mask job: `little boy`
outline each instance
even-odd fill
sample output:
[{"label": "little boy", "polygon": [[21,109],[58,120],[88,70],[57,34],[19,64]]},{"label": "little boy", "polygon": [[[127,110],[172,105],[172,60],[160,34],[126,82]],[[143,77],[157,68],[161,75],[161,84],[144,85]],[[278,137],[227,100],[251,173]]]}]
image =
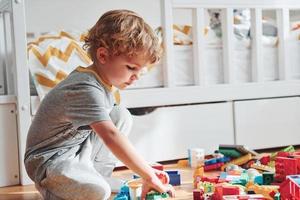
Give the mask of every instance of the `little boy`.
[{"label": "little boy", "polygon": [[86,68],[79,67],[47,94],[43,100],[29,130],[25,158],[25,165],[29,176],[35,183],[37,188],[45,199],[56,199],[85,200],[108,199],[112,193],[108,181],[116,162],[114,155],[129,168],[141,176],[143,180],[142,199],[144,199],[147,192],[153,189],[159,192],[168,192],[174,197],[174,189],[169,185],[163,185],[156,175],[161,172],[152,169],[136,151],[125,136],[129,133],[132,122],[132,118],[128,110],[118,105],[118,95],[114,95],[114,87],[121,89],[125,88],[138,79],[141,71],[149,64],[157,62],[160,57],[160,49],[157,38],[148,24],[136,13],[126,10],[115,10],[105,13],[91,29],[86,37],[85,46],[94,64]]}]

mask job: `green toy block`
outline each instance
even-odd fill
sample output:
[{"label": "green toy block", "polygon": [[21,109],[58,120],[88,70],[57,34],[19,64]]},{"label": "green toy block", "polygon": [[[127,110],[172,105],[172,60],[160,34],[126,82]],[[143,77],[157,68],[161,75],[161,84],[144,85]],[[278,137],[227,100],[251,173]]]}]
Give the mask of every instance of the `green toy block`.
[{"label": "green toy block", "polygon": [[[287,147],[279,151],[288,152],[295,152],[295,148],[291,145]],[[271,154],[271,159],[274,160],[277,155],[277,152],[275,152]]]},{"label": "green toy block", "polygon": [[240,152],[235,149],[225,148],[219,148],[219,152],[223,154],[225,156],[236,158],[241,157],[242,155]]},{"label": "green toy block", "polygon": [[280,193],[278,191],[273,198],[275,199],[273,200],[280,200]]},{"label": "green toy block", "polygon": [[156,200],[165,199],[169,198],[169,195],[166,193],[152,192],[148,193],[146,196],[146,200]]},{"label": "green toy block", "polygon": [[263,175],[263,184],[266,185],[271,185],[271,184],[274,180],[274,173],[270,172],[265,172],[261,175]]}]

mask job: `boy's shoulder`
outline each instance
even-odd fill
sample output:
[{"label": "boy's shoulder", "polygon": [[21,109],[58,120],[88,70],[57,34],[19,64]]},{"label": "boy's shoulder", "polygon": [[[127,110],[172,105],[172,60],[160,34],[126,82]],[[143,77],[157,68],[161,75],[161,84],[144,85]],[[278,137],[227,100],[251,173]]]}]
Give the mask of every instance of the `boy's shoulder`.
[{"label": "boy's shoulder", "polygon": [[84,79],[92,79],[96,84],[101,86],[101,87],[105,88],[107,92],[111,92],[113,91],[113,87],[112,85],[108,85],[100,76],[97,72],[96,72],[94,67],[77,67],[74,71],[75,75],[74,76],[83,78]]},{"label": "boy's shoulder", "polygon": [[97,78],[94,73],[87,69],[83,67],[80,66],[78,67],[73,71],[69,74],[68,78],[76,80],[85,80],[89,81],[98,82],[97,79]]},{"label": "boy's shoulder", "polygon": [[90,85],[100,87],[102,88],[103,86],[98,80],[94,73],[89,73],[89,71],[86,71],[84,67],[78,67],[70,73],[65,80],[64,80],[59,84],[62,86],[64,86],[69,85],[67,86],[74,85],[86,85],[86,86]]}]

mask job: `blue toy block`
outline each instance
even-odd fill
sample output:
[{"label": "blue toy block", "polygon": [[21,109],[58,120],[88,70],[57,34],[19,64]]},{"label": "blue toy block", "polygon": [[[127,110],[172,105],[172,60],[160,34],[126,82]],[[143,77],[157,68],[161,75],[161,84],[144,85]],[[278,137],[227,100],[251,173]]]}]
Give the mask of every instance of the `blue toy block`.
[{"label": "blue toy block", "polygon": [[118,195],[114,197],[114,200],[131,200],[124,194],[118,194]]},{"label": "blue toy block", "polygon": [[177,171],[164,171],[169,175],[170,181],[169,185],[170,184],[174,186],[180,185],[181,183],[180,173]]},{"label": "blue toy block", "polygon": [[114,198],[114,200],[130,200],[130,198],[129,187],[127,185],[123,185],[120,190],[120,191]]},{"label": "blue toy block", "polygon": [[221,171],[220,176],[219,178],[225,180],[228,174],[226,173],[228,172],[222,172]]},{"label": "blue toy block", "polygon": [[212,159],[205,160],[204,164],[207,165],[209,165],[217,163],[217,158],[210,158]]},{"label": "blue toy block", "polygon": [[261,185],[263,184],[263,176],[261,175],[259,175],[254,178],[254,183]]},{"label": "blue toy block", "polygon": [[230,159],[230,158],[226,156],[222,156],[224,157],[214,158],[212,158],[207,160],[204,162],[205,166],[214,164],[219,163],[225,163],[231,160]]}]

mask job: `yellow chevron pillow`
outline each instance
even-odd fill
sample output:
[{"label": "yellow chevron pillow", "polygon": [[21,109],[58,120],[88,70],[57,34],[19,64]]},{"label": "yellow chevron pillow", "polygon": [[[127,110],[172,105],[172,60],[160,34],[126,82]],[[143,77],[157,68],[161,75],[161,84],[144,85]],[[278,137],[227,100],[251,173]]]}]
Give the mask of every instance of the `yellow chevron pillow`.
[{"label": "yellow chevron pillow", "polygon": [[34,83],[36,87],[38,95],[41,99],[54,87],[61,81],[71,72],[80,65],[84,67],[90,65],[91,61],[86,52],[82,48],[84,35],[80,34],[76,35],[61,31],[62,32],[46,35],[41,37],[35,41],[28,44],[28,62],[29,68],[33,78]]}]

